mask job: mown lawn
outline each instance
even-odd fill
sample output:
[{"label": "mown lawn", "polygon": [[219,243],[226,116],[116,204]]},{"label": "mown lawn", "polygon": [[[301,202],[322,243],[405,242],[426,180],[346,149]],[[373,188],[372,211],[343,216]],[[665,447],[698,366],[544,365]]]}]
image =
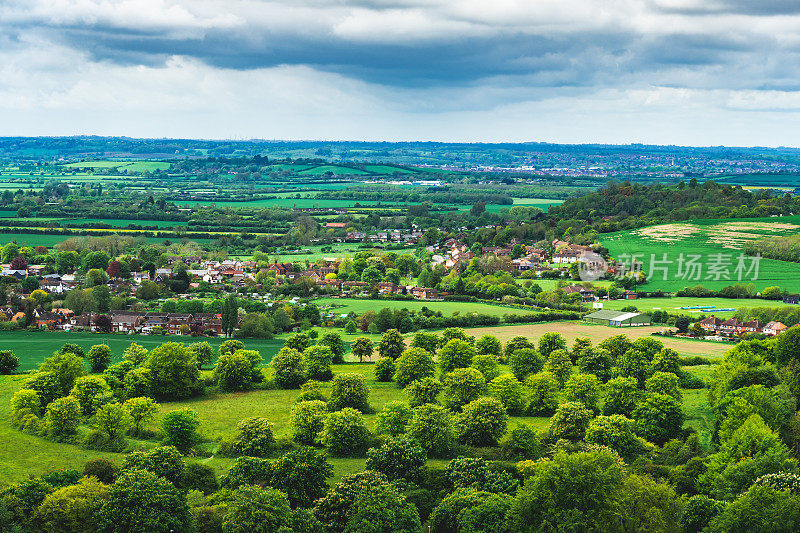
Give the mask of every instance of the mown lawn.
[{"label": "mown lawn", "polygon": [[338,314],[354,312],[360,314],[369,310],[379,311],[384,308],[414,310],[418,311],[425,307],[435,312],[441,311],[443,315],[450,316],[454,312],[465,314],[477,313],[495,316],[501,316],[507,314],[523,314],[532,313],[531,309],[523,309],[507,306],[490,304],[479,302],[456,302],[411,300],[406,301],[388,300],[366,300],[347,298],[319,298],[313,301],[317,306],[337,306],[331,311]]}]

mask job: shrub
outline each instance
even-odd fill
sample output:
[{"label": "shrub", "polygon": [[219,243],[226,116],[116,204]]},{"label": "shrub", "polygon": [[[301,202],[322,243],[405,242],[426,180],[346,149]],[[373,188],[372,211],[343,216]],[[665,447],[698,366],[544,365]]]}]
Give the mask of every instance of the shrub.
[{"label": "shrub", "polygon": [[456,339],[464,341],[469,344],[474,346],[475,342],[474,337],[467,335],[463,328],[457,327],[448,327],[442,331],[442,341],[441,341],[443,345],[451,340]]},{"label": "shrub", "polygon": [[214,381],[218,383],[221,391],[242,391],[250,389],[252,385],[253,367],[250,360],[243,354],[239,352],[232,353],[234,354],[227,353],[220,356],[214,369],[213,376]]},{"label": "shrub", "polygon": [[76,355],[84,359],[85,355],[83,348],[76,344],[72,343],[65,343],[58,351],[63,354],[70,353]]},{"label": "shrub", "polygon": [[475,350],[473,346],[464,340],[454,339],[447,342],[438,353],[439,363],[442,373],[450,372],[456,369],[469,367],[475,354]]},{"label": "shrub", "polygon": [[458,533],[458,519],[461,514],[468,510],[479,506],[493,495],[488,492],[480,492],[473,489],[469,489],[461,488],[447,495],[434,510],[429,518],[429,523],[433,531],[440,533]]},{"label": "shrub", "polygon": [[90,416],[103,405],[110,402],[113,398],[110,387],[101,376],[83,376],[77,379],[70,395],[76,398],[81,405],[82,413],[86,416]]},{"label": "shrub", "polygon": [[408,385],[405,389],[409,397],[409,403],[412,408],[427,403],[436,403],[436,399],[443,387],[442,383],[438,380],[432,377],[428,377],[421,380],[415,381]]},{"label": "shrub", "polygon": [[383,358],[397,359],[402,353],[405,348],[405,342],[400,332],[396,329],[390,329],[383,333],[381,340],[378,347],[379,354]]},{"label": "shrub", "polygon": [[558,408],[559,402],[559,384],[555,375],[550,372],[540,372],[526,378],[525,384],[529,391],[529,413],[536,416],[546,416],[552,413]]},{"label": "shrub", "polygon": [[119,468],[113,463],[107,459],[95,459],[91,461],[87,461],[85,465],[83,465],[83,475],[87,477],[95,477],[107,485],[113,483],[119,472]]},{"label": "shrub", "polygon": [[761,485],[768,484],[779,490],[787,490],[796,495],[800,495],[800,477],[797,473],[785,472],[777,472],[764,475],[755,480],[755,484]]},{"label": "shrub", "polygon": [[95,373],[103,372],[110,364],[112,357],[112,353],[109,346],[105,344],[101,344],[92,346],[89,351],[87,357],[91,367],[91,371]]},{"label": "shrub", "polygon": [[492,355],[496,360],[499,359],[502,353],[502,345],[497,337],[490,335],[485,335],[476,341],[476,353],[479,355]]},{"label": "shrub", "polygon": [[544,368],[548,371],[555,375],[559,383],[559,387],[563,387],[566,382],[573,371],[573,365],[570,357],[566,350],[560,349],[551,351]]},{"label": "shrub", "polygon": [[50,403],[64,394],[61,389],[61,385],[56,375],[52,372],[36,372],[25,380],[22,386],[24,389],[28,389],[34,391],[40,399],[42,407],[46,406]]},{"label": "shrub", "polygon": [[411,407],[407,403],[399,401],[393,401],[386,404],[382,410],[378,413],[375,428],[376,433],[397,436],[405,433],[413,414]]},{"label": "shrub", "polygon": [[393,481],[401,479],[412,482],[418,481],[421,476],[421,470],[427,461],[427,454],[417,442],[406,436],[390,437],[379,447],[368,450],[366,464],[366,469],[375,471],[385,474],[389,480]]},{"label": "shrub", "polygon": [[[196,395],[202,391],[202,385],[199,378],[199,371],[196,358],[182,343],[167,342],[153,349],[144,365],[151,370],[152,389],[156,398],[177,399],[185,399]],[[144,394],[135,394],[139,396]]]},{"label": "shrub", "polygon": [[243,485],[257,485],[264,486],[269,485],[273,482],[275,467],[273,461],[261,458],[245,457],[240,457],[236,459],[227,472],[220,477],[220,483],[223,488],[234,489]]},{"label": "shrub", "polygon": [[152,398],[144,397],[136,397],[128,400],[123,404],[130,416],[133,422],[135,436],[141,435],[142,423],[153,419],[158,409],[158,404]]},{"label": "shrub", "polygon": [[487,354],[479,355],[474,355],[471,366],[483,374],[486,381],[488,382],[496,378],[500,374],[497,360],[494,355]]},{"label": "shrub", "polygon": [[581,403],[577,402],[567,402],[560,405],[551,419],[547,432],[548,441],[554,442],[560,439],[564,439],[576,442],[583,439],[592,416],[590,411]]},{"label": "shrub", "polygon": [[219,484],[216,473],[213,467],[202,463],[192,461],[186,463],[185,471],[180,483],[181,488],[187,491],[197,490],[207,495],[216,492],[219,488]]},{"label": "shrub", "polygon": [[322,522],[326,531],[335,532],[343,532],[347,524],[350,512],[356,499],[361,495],[377,488],[387,486],[389,482],[385,475],[372,471],[367,471],[344,476],[324,497],[316,501],[313,510],[314,515]]},{"label": "shrub", "polygon": [[234,353],[237,351],[246,348],[243,342],[239,340],[233,339],[228,339],[221,344],[218,350],[220,355],[224,355]]},{"label": "shrub", "polygon": [[213,358],[213,347],[207,342],[203,341],[193,343],[188,347],[197,360],[199,368],[203,366],[203,365],[210,364]]},{"label": "shrub", "polygon": [[162,423],[162,427],[165,437],[164,444],[173,446],[179,450],[187,450],[200,440],[197,434],[197,429],[200,423],[199,418],[195,411],[188,408],[169,412],[164,417]]},{"label": "shrub", "polygon": [[589,409],[596,413],[600,412],[597,406],[601,390],[601,385],[599,380],[594,374],[576,374],[569,378],[564,387],[564,395],[566,400],[570,402],[581,402]]},{"label": "shrub", "polygon": [[519,348],[514,351],[508,359],[509,364],[511,371],[516,378],[521,381],[525,379],[528,375],[538,373],[543,367],[544,361],[538,351],[532,348]]},{"label": "shrub", "polygon": [[430,456],[439,457],[447,456],[453,448],[454,440],[454,429],[451,414],[447,409],[437,405],[426,403],[414,409],[412,418],[407,430],[407,435],[417,441],[427,452]]},{"label": "shrub", "polygon": [[637,405],[633,412],[633,417],[636,421],[638,435],[653,443],[660,445],[675,437],[680,433],[684,418],[683,412],[680,403],[676,401],[674,397],[655,393],[647,395],[644,400]]},{"label": "shrub", "polygon": [[334,376],[330,367],[333,359],[333,354],[327,346],[321,346],[318,345],[307,348],[303,353],[304,360],[308,379],[323,381],[328,381]]},{"label": "shrub", "polygon": [[439,348],[441,340],[437,334],[421,331],[416,333],[410,345],[413,347],[422,349],[434,355]]},{"label": "shrub", "polygon": [[290,413],[290,422],[293,429],[293,437],[296,442],[303,444],[312,445],[315,443],[317,436],[324,426],[324,420],[328,413],[327,403],[317,400],[299,402],[292,407]]},{"label": "shrub", "polygon": [[83,478],[75,484],[63,487],[48,495],[44,499],[37,509],[32,520],[40,531],[64,531],[89,533],[95,530],[97,526],[95,518],[97,507],[109,497],[109,487],[96,479],[92,478]]},{"label": "shrub", "polygon": [[332,410],[340,410],[346,407],[350,407],[365,412],[370,410],[368,402],[368,391],[363,376],[355,373],[343,373],[335,376],[332,382],[331,395],[329,402],[329,408]]},{"label": "shrub", "polygon": [[675,373],[657,371],[645,381],[645,391],[648,393],[657,393],[671,396],[681,403],[682,400],[682,394],[679,389],[680,385],[679,377]]},{"label": "shrub", "polygon": [[275,439],[273,433],[273,425],[267,418],[254,417],[250,417],[241,421],[237,424],[238,434],[233,443],[233,451],[238,455],[243,455],[257,457],[263,457],[269,454],[275,446]]},{"label": "shrub", "polygon": [[537,432],[527,424],[519,424],[511,430],[501,443],[501,454],[505,459],[516,460],[529,460],[538,459],[541,455],[541,444]]},{"label": "shrub", "polygon": [[121,440],[124,446],[124,437],[125,433],[132,423],[132,420],[127,410],[121,404],[115,403],[111,403],[103,406],[98,410],[95,416],[95,421],[98,428],[107,438],[109,443]]},{"label": "shrub", "polygon": [[122,531],[129,533],[145,533],[175,531],[192,531],[192,519],[184,496],[168,481],[146,471],[132,471],[121,474],[111,488],[110,498],[104,504],[101,511],[101,517],[99,530]]},{"label": "shrub", "polygon": [[618,414],[609,416],[599,416],[591,421],[586,431],[585,439],[587,443],[606,446],[614,450],[627,460],[631,460],[644,449],[636,435],[636,422]]},{"label": "shrub", "polygon": [[478,371],[472,368],[457,368],[457,369],[445,375],[443,381],[444,388],[443,393],[443,401],[444,405],[453,410],[458,410],[464,405],[482,396],[486,393],[486,383],[482,374]]},{"label": "shrub", "polygon": [[301,447],[300,449],[291,451],[281,456],[275,463],[271,486],[286,493],[292,505],[307,507],[327,493],[328,489],[327,479],[333,475],[333,468],[324,454],[308,447]]},{"label": "shrub", "polygon": [[292,389],[297,388],[307,380],[304,357],[300,352],[291,348],[283,347],[273,358],[270,364],[274,370],[276,383],[280,388],[287,389]]},{"label": "shrub", "polygon": [[463,411],[458,418],[459,439],[463,442],[475,446],[494,446],[505,433],[507,428],[508,416],[504,405],[495,398],[479,398],[464,406]]},{"label": "shrub", "polygon": [[28,410],[38,416],[41,412],[41,401],[38,394],[34,390],[28,389],[20,389],[13,395],[11,401],[13,411]]},{"label": "shrub", "polygon": [[436,366],[431,353],[421,348],[411,348],[404,351],[400,357],[395,361],[395,369],[394,378],[400,388],[407,386],[410,383],[417,380],[433,376],[435,373]]},{"label": "shrub", "polygon": [[352,408],[346,408],[330,413],[325,420],[323,429],[320,435],[320,443],[328,448],[329,453],[335,456],[349,456],[358,455],[364,451],[369,441],[369,433],[364,422],[363,415],[358,411]]},{"label": "shrub", "polygon": [[142,364],[147,358],[148,352],[145,348],[138,344],[132,343],[123,353],[123,360],[131,362],[135,366]]},{"label": "shrub", "polygon": [[515,351],[521,349],[536,349],[535,345],[527,338],[523,336],[516,336],[507,341],[505,348],[505,356],[508,361]]},{"label": "shrub", "polygon": [[129,472],[137,470],[145,470],[159,476],[164,478],[174,485],[178,486],[185,475],[186,466],[182,455],[174,446],[161,446],[146,452],[134,452],[125,456],[121,469],[124,472]]},{"label": "shrub", "polygon": [[657,353],[652,360],[651,371],[654,372],[666,372],[676,374],[676,375],[681,373],[681,358],[676,350],[669,348],[664,348]]},{"label": "shrub", "polygon": [[80,423],[81,413],[80,403],[74,397],[69,396],[56,399],[47,406],[45,418],[45,425],[48,436],[57,440],[69,438],[74,436]]},{"label": "shrub", "polygon": [[[61,396],[67,396],[74,385],[76,379],[86,374],[84,360],[79,356],[69,353],[55,353],[40,364],[39,369],[40,373],[50,372],[58,383],[58,388]],[[37,390],[42,400],[46,404],[44,394]]]},{"label": "shrub", "polygon": [[0,374],[5,375],[9,375],[14,373],[19,366],[19,360],[14,353],[10,350],[0,350]]},{"label": "shrub", "polygon": [[318,341],[318,345],[327,346],[331,351],[333,355],[333,359],[332,360],[334,364],[339,364],[344,363],[345,344],[338,333],[330,331],[323,334]]},{"label": "shrub", "polygon": [[396,371],[395,361],[390,358],[382,358],[376,362],[374,370],[377,382],[391,382]]},{"label": "shrub", "polygon": [[488,384],[488,391],[490,396],[501,401],[508,413],[520,414],[526,409],[526,397],[523,385],[512,375],[508,374],[504,374],[497,377]]},{"label": "shrub", "polygon": [[492,469],[484,458],[465,457],[461,456],[449,462],[446,469],[447,476],[456,490],[466,488],[485,492],[512,494],[518,489],[518,482],[506,470]]},{"label": "shrub", "polygon": [[538,349],[543,358],[549,359],[551,354],[555,351],[560,350],[566,351],[567,347],[566,340],[559,333],[553,332],[546,332],[538,339]]},{"label": "shrub", "polygon": [[153,396],[153,388],[152,373],[150,369],[145,367],[140,367],[132,370],[125,375],[124,382],[125,398],[141,397],[149,397]]}]

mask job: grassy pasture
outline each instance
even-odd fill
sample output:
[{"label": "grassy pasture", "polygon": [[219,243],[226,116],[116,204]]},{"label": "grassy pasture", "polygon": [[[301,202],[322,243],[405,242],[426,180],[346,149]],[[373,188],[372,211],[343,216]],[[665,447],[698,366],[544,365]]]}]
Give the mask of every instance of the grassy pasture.
[{"label": "grassy pasture", "polygon": [[174,221],[142,220],[125,219],[75,219],[71,220],[63,220],[64,225],[75,224],[101,223],[123,228],[131,224],[150,227],[155,226],[161,228],[165,228],[179,226],[186,226],[186,222]]},{"label": "grassy pasture", "polygon": [[505,314],[525,314],[530,312],[529,310],[477,302],[450,302],[413,300],[409,301],[381,300],[366,300],[342,298],[320,298],[313,301],[319,306],[328,305],[336,305],[343,306],[334,308],[331,312],[340,313],[356,312],[360,314],[368,310],[373,310],[377,311],[385,307],[390,308],[414,310],[419,311],[423,306],[433,311],[441,311],[445,316],[449,316],[455,311],[465,314],[478,313],[496,316],[501,316]]},{"label": "grassy pasture", "polygon": [[[608,337],[620,334],[625,334],[632,340],[643,337],[649,337],[652,333],[661,331],[663,327],[657,326],[614,328],[605,326],[574,321],[563,321],[532,324],[522,324],[491,327],[470,328],[465,331],[477,338],[485,334],[497,336],[503,343],[515,336],[521,335],[538,339],[545,332],[559,332],[571,344],[578,337],[589,337],[595,345]],[[698,355],[710,357],[719,357],[733,345],[727,343],[667,337],[655,337],[666,346],[674,349],[684,356],[691,356]]]},{"label": "grassy pasture", "polygon": [[326,172],[330,172],[335,175],[367,175],[371,173],[364,170],[333,165],[322,165],[302,170],[298,174],[304,175],[314,175],[316,176],[325,174]]},{"label": "grassy pasture", "polygon": [[[0,345],[5,349],[13,350],[20,360],[20,371],[31,370],[67,342],[79,345],[87,352],[92,345],[101,344],[108,344],[114,355],[114,362],[121,360],[123,352],[133,341],[149,350],[165,342],[182,342],[187,344],[202,340],[208,341],[216,350],[225,338],[198,338],[178,336],[158,336],[107,334],[98,334],[86,332],[42,332],[12,331],[10,332],[0,332]],[[283,345],[283,340],[248,339],[244,342],[248,349],[254,349],[260,352],[266,364]]]},{"label": "grassy pasture", "polygon": [[[744,242],[768,236],[800,233],[800,216],[750,219],[701,220],[661,225],[602,235],[601,243],[611,251],[612,256],[618,259],[624,255],[638,254],[638,258],[644,263],[644,270],[649,274],[651,255],[660,260],[665,252],[671,262],[665,281],[662,271],[652,272],[653,278],[643,287],[648,290],[676,291],[688,286],[701,285],[716,290],[740,281],[735,271]],[[794,263],[761,258],[757,280],[752,280],[752,275],[743,274],[741,282],[755,284],[757,290],[776,285],[793,292],[800,292],[800,266]],[[677,262],[681,252],[686,258],[690,254],[700,254],[703,269],[699,279],[684,279],[678,275]],[[720,253],[729,255],[730,264],[727,275],[709,277],[708,266],[711,256]],[[745,258],[745,266],[749,267],[751,259]]]}]

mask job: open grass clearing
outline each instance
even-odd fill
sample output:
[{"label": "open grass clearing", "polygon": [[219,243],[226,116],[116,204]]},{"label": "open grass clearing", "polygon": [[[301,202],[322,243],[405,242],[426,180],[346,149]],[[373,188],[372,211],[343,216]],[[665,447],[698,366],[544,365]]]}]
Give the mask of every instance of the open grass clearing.
[{"label": "open grass clearing", "polygon": [[604,309],[622,309],[623,307],[634,306],[642,312],[648,312],[658,309],[667,311],[671,314],[687,314],[691,316],[697,316],[701,314],[728,317],[734,316],[734,311],[720,312],[713,310],[682,310],[681,307],[704,306],[715,306],[720,309],[732,308],[737,309],[760,307],[793,307],[789,304],[785,304],[780,301],[757,299],[696,298],[690,297],[675,297],[673,298],[643,298],[635,300],[614,300],[602,302]]},{"label": "open grass clearing", "polygon": [[348,298],[319,298],[313,301],[319,306],[339,306],[332,310],[335,313],[344,313],[355,312],[359,314],[369,310],[378,311],[383,308],[404,309],[420,311],[424,306],[433,311],[441,311],[443,315],[448,316],[455,312],[463,314],[477,313],[498,316],[509,314],[527,314],[533,310],[476,302],[451,302],[411,300],[406,301],[392,300],[364,300]]}]

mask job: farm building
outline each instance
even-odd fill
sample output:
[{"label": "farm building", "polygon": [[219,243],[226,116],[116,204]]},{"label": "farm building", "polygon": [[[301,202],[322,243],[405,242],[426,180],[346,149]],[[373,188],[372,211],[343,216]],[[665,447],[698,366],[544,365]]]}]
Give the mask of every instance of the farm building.
[{"label": "farm building", "polygon": [[628,312],[612,310],[600,310],[586,315],[582,318],[587,322],[601,324],[616,327],[623,327],[651,325],[651,317],[637,312]]}]

